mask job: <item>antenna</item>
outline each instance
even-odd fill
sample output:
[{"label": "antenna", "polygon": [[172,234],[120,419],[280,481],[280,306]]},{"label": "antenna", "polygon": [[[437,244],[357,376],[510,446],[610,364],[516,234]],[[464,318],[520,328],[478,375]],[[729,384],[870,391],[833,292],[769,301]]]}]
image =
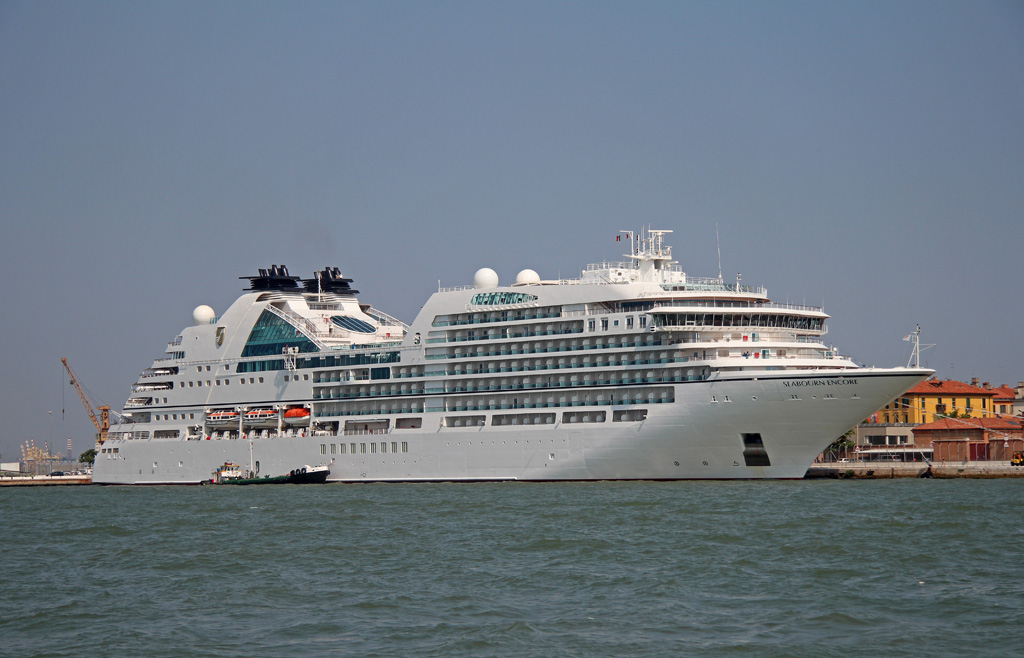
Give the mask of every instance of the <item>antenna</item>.
[{"label": "antenna", "polygon": [[621,234],[625,234],[627,239],[630,241],[630,254],[635,256],[636,252],[634,238],[635,240],[635,232],[631,230],[620,230],[619,233]]},{"label": "antenna", "polygon": [[[920,339],[921,330],[920,325],[917,325],[915,330],[903,338],[904,341],[909,341],[913,343],[912,353],[907,365],[908,369],[913,362],[915,368],[920,368],[920,353],[922,349]],[[935,344],[927,344],[922,347],[926,349],[936,346]]]},{"label": "antenna", "polygon": [[718,256],[718,268],[719,275],[718,277],[720,283],[723,279],[722,273],[720,244],[719,235],[718,224],[716,221],[716,244]]}]

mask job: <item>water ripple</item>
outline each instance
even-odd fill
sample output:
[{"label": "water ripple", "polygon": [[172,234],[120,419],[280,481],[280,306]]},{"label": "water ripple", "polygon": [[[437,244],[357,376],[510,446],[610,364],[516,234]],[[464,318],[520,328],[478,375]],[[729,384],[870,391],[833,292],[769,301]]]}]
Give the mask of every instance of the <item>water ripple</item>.
[{"label": "water ripple", "polygon": [[1009,648],[1024,646],[1024,522],[1017,517],[1024,491],[1015,481],[918,481],[368,485],[248,488],[103,487],[0,491],[6,534],[0,546],[0,654],[13,656],[144,655],[154,658],[189,656],[495,656],[826,656],[1013,655]]}]

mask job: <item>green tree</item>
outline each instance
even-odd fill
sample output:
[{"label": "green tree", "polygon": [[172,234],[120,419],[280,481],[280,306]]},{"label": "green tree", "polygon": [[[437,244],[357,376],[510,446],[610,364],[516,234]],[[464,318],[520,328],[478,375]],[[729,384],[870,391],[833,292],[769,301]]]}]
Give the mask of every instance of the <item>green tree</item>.
[{"label": "green tree", "polygon": [[90,448],[81,454],[79,458],[79,462],[90,466],[94,464],[96,454],[96,450],[94,448]]},{"label": "green tree", "polygon": [[831,443],[824,453],[832,456],[832,461],[836,461],[840,456],[844,457],[848,457],[849,451],[855,447],[855,442],[851,439],[855,430],[852,429]]}]

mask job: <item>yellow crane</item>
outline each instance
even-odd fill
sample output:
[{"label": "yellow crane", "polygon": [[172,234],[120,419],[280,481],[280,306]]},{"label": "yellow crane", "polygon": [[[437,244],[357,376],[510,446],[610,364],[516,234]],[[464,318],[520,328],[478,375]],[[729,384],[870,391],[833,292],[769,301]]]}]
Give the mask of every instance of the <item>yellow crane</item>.
[{"label": "yellow crane", "polygon": [[97,406],[101,416],[98,419],[91,403],[85,391],[68,362],[66,357],[62,357],[61,361],[70,378],[70,384],[75,388],[79,395],[83,405],[93,423],[98,431],[97,438],[98,443],[101,444],[107,440],[109,431],[110,423],[109,417],[110,407],[107,405]]}]

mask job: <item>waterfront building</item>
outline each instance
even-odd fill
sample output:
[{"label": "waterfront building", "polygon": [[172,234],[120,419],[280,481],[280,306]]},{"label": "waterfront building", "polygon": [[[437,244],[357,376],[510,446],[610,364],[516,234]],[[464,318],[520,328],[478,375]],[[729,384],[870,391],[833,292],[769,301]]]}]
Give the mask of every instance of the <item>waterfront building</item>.
[{"label": "waterfront building", "polygon": [[1007,418],[988,417],[975,419],[958,419],[948,418],[917,426],[913,432],[914,442],[919,449],[931,448],[932,461],[1009,461],[1014,451],[1024,451],[1024,421]]},{"label": "waterfront building", "polygon": [[993,399],[993,409],[996,414],[1002,416],[1014,416],[1019,415],[1021,409],[1018,408],[1018,403],[1023,402],[1017,398],[1017,391],[1013,388],[1004,385],[996,387],[993,387],[986,383],[982,387],[992,391],[995,395]]},{"label": "waterfront building", "polygon": [[918,384],[892,402],[883,407],[876,415],[876,423],[902,423],[914,426],[949,418],[985,418],[994,415],[993,399],[997,395],[994,391],[955,380],[944,380],[932,378]]},{"label": "waterfront building", "polygon": [[[1024,385],[1014,389],[1007,387],[994,387],[975,378],[970,383],[932,378],[918,384],[871,416],[868,420],[857,427],[854,437],[858,455],[863,459],[910,461],[925,458],[940,459],[940,452],[932,453],[934,440],[941,440],[941,458],[949,461],[962,453],[963,458],[1004,459],[1002,446],[997,450],[988,448],[988,433],[1006,430],[1004,426],[996,424],[990,427],[977,421],[997,420],[998,416],[1013,416]],[[953,419],[966,419],[966,423],[942,424]],[[973,432],[965,435],[961,430],[968,427],[976,428]],[[924,439],[917,435],[923,431]]]}]

